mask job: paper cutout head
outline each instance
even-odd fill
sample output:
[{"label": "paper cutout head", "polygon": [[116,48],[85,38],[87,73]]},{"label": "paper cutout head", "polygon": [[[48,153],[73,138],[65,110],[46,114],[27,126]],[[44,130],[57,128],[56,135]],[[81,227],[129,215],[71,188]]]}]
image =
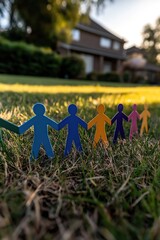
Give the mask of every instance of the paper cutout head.
[{"label": "paper cutout head", "polygon": [[135,104],[133,104],[132,108],[135,112],[137,109],[137,105]]},{"label": "paper cutout head", "polygon": [[103,114],[105,110],[105,106],[102,104],[101,104],[97,106],[97,111],[99,114]]},{"label": "paper cutout head", "polygon": [[71,104],[70,106],[69,104],[68,111],[71,115],[76,115],[78,110],[76,105],[75,104]]},{"label": "paper cutout head", "polygon": [[118,107],[118,111],[121,112],[123,111],[123,104],[119,104]]},{"label": "paper cutout head", "polygon": [[36,103],[33,107],[33,112],[34,110],[35,115],[40,116],[44,115],[44,114],[46,111],[46,109],[44,105],[40,103]]}]

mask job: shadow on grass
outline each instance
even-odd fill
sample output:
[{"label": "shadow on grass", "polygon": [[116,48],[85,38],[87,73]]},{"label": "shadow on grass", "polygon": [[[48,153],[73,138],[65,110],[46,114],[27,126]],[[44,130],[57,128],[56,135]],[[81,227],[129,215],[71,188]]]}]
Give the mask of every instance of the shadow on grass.
[{"label": "shadow on grass", "polygon": [[14,84],[31,85],[35,85],[52,86],[56,86],[60,85],[67,86],[82,86],[80,85],[87,86],[100,86],[121,87],[135,87],[148,86],[145,84],[141,84],[123,83],[118,83],[104,82],[84,80],[66,79],[43,77],[28,76],[10,75],[0,74],[0,83],[5,84]]}]

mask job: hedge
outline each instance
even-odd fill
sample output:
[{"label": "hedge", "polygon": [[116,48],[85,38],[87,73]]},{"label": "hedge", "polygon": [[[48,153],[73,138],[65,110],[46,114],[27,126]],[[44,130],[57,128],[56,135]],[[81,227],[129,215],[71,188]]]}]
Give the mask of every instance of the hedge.
[{"label": "hedge", "polygon": [[71,55],[73,56],[67,56],[62,58],[61,66],[60,77],[65,78],[72,78],[70,79],[77,78],[84,78],[85,76],[85,65],[83,60],[76,55]]},{"label": "hedge", "polygon": [[57,77],[59,73],[60,69],[61,59],[58,55],[54,54],[51,52],[46,52],[43,50],[32,45],[30,45],[23,43],[15,42],[13,43],[4,39],[0,38],[0,73],[14,74],[21,75],[25,75],[48,76]]}]

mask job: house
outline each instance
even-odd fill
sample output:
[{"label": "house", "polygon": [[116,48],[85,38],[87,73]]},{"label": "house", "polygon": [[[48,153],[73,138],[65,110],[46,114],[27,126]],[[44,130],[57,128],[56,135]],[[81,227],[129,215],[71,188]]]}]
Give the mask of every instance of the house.
[{"label": "house", "polygon": [[70,44],[62,43],[62,42],[58,44],[58,51],[60,54],[65,56],[73,54],[77,54],[84,60],[86,73],[94,72],[101,73],[105,73],[113,71],[119,71],[122,61],[126,58],[124,49],[124,45],[125,41],[104,28],[90,18],[88,23],[79,23],[76,27],[72,32],[72,41]]},{"label": "house", "polygon": [[145,50],[137,47],[135,46],[129,47],[131,48],[126,49],[126,54],[127,58],[126,61],[123,62],[123,72],[128,71],[128,72],[130,75],[130,80],[131,82],[133,78],[133,82],[136,78],[139,79],[140,79],[150,83],[155,83],[160,82],[160,66],[147,62]]}]

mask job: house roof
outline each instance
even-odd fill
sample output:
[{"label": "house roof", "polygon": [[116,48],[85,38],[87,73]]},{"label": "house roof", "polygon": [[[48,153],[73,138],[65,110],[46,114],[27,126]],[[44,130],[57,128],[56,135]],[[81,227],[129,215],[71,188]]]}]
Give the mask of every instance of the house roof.
[{"label": "house roof", "polygon": [[135,47],[137,46],[133,46],[127,49],[126,50],[126,54],[129,55],[133,53],[139,53],[144,54],[144,50],[141,48]]},{"label": "house roof", "polygon": [[91,53],[93,54],[102,56],[107,57],[114,59],[118,59],[122,60],[126,59],[125,51],[121,50],[122,51],[115,51],[109,50],[105,51],[102,49],[103,50],[92,48],[87,47],[74,44],[70,44],[60,43],[59,46],[69,50],[75,51],[83,53]]},{"label": "house roof", "polygon": [[[143,58],[145,59],[145,56],[146,54],[144,49],[136,47],[137,46],[133,46],[125,50],[127,55],[129,55],[135,53],[139,53],[143,54]],[[160,66],[156,65],[157,64],[152,64],[147,62],[141,70],[153,72],[160,72]]]},{"label": "house roof", "polygon": [[158,66],[154,64],[147,63],[144,67],[145,70],[155,72],[160,72],[160,66]]},{"label": "house roof", "polygon": [[125,43],[125,40],[117,36],[110,31],[106,29],[93,20],[94,19],[89,18],[89,21],[86,23],[80,23],[77,25],[77,29],[83,30],[89,32],[102,36],[115,40],[119,41],[123,43]]}]

